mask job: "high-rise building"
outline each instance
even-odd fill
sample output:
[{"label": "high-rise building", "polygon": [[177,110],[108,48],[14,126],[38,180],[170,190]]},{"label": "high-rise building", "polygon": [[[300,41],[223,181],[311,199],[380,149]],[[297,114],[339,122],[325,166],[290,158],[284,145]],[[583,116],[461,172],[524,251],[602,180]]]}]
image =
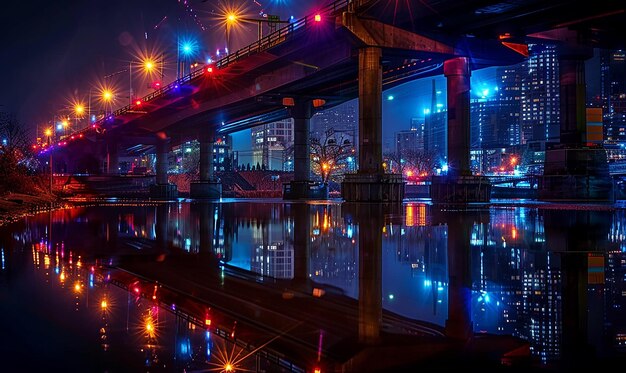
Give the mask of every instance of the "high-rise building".
[{"label": "high-rise building", "polygon": [[557,56],[557,49],[555,45],[529,44],[529,56],[527,60],[518,66],[522,71],[523,76],[522,80],[521,109],[522,116],[521,121],[521,144],[536,142],[544,144],[558,142],[560,138],[560,128],[559,113],[560,109],[559,94],[560,87],[559,72],[559,66]]},{"label": "high-rise building", "polygon": [[269,123],[252,128],[251,132],[253,153],[253,165],[258,165],[270,170],[283,170],[285,162],[286,150],[292,146],[294,137],[293,126],[294,121],[291,117],[280,121]]},{"label": "high-rise building", "polygon": [[343,139],[349,141],[354,144],[357,144],[358,134],[358,100],[352,100],[331,108],[317,112],[311,118],[310,126],[311,136],[320,139],[324,139],[329,129],[336,134],[340,134]]},{"label": "high-rise building", "polygon": [[447,162],[447,111],[441,111],[439,112],[430,112],[425,116],[424,137],[424,150],[433,154],[437,158],[436,162],[442,165]]},{"label": "high-rise building", "polygon": [[414,124],[417,123],[417,118],[413,118],[411,127],[409,130],[405,130],[399,131],[395,133],[395,150],[396,154],[400,157],[408,152],[423,151],[424,147],[424,125],[423,123],[418,126]]},{"label": "high-rise building", "polygon": [[496,76],[498,87],[499,110],[497,119],[500,127],[505,129],[501,133],[500,140],[503,144],[512,145],[520,145],[522,142],[521,121],[522,75],[519,69],[512,67],[504,67],[496,70]]},{"label": "high-rise building", "polygon": [[617,143],[626,142],[626,52],[621,50],[616,51],[602,50],[600,54],[601,84],[601,99],[604,116],[604,132],[606,141],[610,143]]}]

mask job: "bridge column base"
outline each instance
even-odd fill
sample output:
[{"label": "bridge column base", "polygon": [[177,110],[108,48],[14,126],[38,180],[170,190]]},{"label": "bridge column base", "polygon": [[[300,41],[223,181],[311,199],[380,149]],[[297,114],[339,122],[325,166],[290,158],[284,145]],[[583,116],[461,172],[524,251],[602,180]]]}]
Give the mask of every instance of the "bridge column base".
[{"label": "bridge column base", "polygon": [[613,179],[609,172],[605,149],[599,148],[563,148],[546,150],[544,173],[538,180],[538,199],[546,201],[573,201],[614,202],[614,188]]},{"label": "bridge column base", "polygon": [[190,184],[190,197],[196,199],[220,199],[222,195],[222,186],[221,182],[215,181],[192,181]]},{"label": "bridge column base", "polygon": [[430,195],[433,203],[463,204],[466,203],[486,203],[490,202],[491,186],[489,179],[483,176],[433,176],[432,179]]},{"label": "bridge column base", "polygon": [[283,200],[304,200],[329,199],[328,184],[324,183],[325,184],[309,181],[290,181],[292,182],[283,184]]},{"label": "bridge column base", "polygon": [[174,199],[178,197],[178,192],[176,184],[154,184],[150,186],[150,197],[158,199]]},{"label": "bridge column base", "polygon": [[348,202],[401,202],[404,198],[405,188],[405,184],[400,174],[345,174],[341,187],[343,199]]}]

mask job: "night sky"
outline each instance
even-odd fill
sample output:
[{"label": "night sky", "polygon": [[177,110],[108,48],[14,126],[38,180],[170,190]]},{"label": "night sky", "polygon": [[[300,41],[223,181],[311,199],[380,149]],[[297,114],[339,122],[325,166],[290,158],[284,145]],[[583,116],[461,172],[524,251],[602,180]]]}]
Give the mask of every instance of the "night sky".
[{"label": "night sky", "polygon": [[[297,18],[305,15],[316,1],[310,0],[235,1],[225,2],[214,0],[189,0],[187,5],[176,0],[106,0],[12,1],[6,0],[0,13],[0,41],[1,45],[0,70],[0,111],[12,113],[33,129],[38,125],[42,126],[55,115],[65,112],[78,100],[87,104],[90,88],[94,91],[103,84],[116,86],[118,93],[117,107],[128,103],[129,87],[128,65],[130,61],[138,61],[138,57],[152,50],[152,55],[164,55],[164,85],[175,79],[177,40],[187,39],[197,41],[197,56],[199,60],[214,54],[216,50],[226,46],[226,31],[218,16],[220,9],[230,4],[239,8],[246,17],[258,19],[261,12],[279,15],[283,20],[292,15]],[[255,41],[257,29],[256,23],[232,33],[230,39],[231,51]],[[148,94],[147,80],[157,79],[136,74],[132,76],[134,89],[140,95]],[[92,108],[97,109],[97,103],[94,99]]]}]

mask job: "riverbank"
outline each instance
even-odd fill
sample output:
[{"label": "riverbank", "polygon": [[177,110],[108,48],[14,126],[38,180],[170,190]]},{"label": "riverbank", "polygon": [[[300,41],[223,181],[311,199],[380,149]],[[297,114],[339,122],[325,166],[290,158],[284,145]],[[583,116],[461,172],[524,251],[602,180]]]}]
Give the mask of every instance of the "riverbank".
[{"label": "riverbank", "polygon": [[59,197],[53,194],[45,193],[34,195],[19,193],[8,193],[0,197],[0,226],[8,224],[23,218],[23,217],[43,211],[47,211],[51,209],[56,209],[68,203]]}]

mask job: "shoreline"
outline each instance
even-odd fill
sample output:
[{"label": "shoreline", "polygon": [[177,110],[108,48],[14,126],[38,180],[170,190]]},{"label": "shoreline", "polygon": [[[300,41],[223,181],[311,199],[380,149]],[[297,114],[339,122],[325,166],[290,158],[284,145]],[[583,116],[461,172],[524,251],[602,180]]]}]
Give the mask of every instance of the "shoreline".
[{"label": "shoreline", "polygon": [[41,212],[61,208],[69,202],[58,196],[49,194],[44,194],[34,195],[22,193],[9,193],[4,195],[0,196],[0,227],[16,222],[26,217]]}]

